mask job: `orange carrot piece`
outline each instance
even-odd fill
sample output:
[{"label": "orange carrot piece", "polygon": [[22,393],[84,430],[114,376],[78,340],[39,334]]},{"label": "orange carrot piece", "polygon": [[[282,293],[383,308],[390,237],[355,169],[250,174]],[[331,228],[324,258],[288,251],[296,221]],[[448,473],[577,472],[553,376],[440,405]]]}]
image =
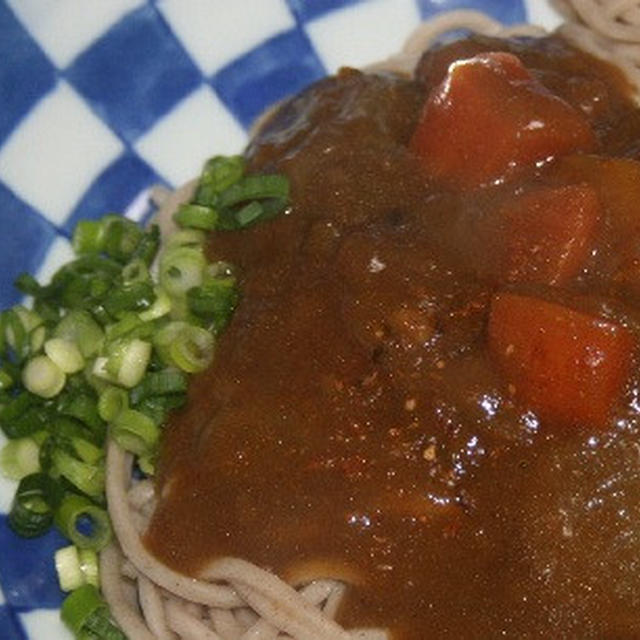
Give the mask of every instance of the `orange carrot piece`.
[{"label": "orange carrot piece", "polygon": [[591,150],[595,145],[595,138],[586,117],[567,103],[551,93],[532,77],[516,56],[507,53],[494,52],[478,54],[474,57],[452,63],[443,82],[430,93],[409,146],[419,157],[427,175],[451,187],[467,189],[505,181],[527,168],[569,152]]},{"label": "orange carrot piece", "polygon": [[541,299],[510,293],[495,294],[492,302],[488,327],[488,341],[490,354],[503,373],[517,399],[547,420],[564,425],[604,426],[616,401],[620,398],[631,366],[636,340],[630,331],[620,324]]},{"label": "orange carrot piece", "polygon": [[506,223],[506,250],[503,267],[505,280],[512,282],[525,281],[564,286],[583,268],[592,247],[595,230],[600,214],[600,206],[595,190],[587,184],[555,188],[542,187],[515,198],[503,207],[502,213]]}]

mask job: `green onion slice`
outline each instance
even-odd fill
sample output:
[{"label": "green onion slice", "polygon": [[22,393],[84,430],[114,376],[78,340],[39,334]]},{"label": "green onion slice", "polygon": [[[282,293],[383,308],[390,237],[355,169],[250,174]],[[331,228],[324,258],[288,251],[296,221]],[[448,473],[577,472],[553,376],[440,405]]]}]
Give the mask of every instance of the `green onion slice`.
[{"label": "green onion slice", "polygon": [[19,483],[16,491],[8,518],[9,525],[18,535],[29,538],[40,536],[48,530],[53,520],[53,513],[60,503],[62,496],[62,490],[57,482],[46,474],[38,472],[23,477]]},{"label": "green onion slice", "polygon": [[181,227],[193,228],[207,231],[215,229],[218,219],[218,213],[213,207],[196,204],[182,204],[178,209],[173,216],[174,221]]},{"label": "green onion slice", "polygon": [[183,296],[191,288],[200,284],[202,280],[203,272],[206,266],[206,259],[201,248],[197,248],[185,246],[176,246],[166,250],[160,257],[160,271],[159,276],[161,285],[170,296]]},{"label": "green onion slice", "polygon": [[64,316],[53,332],[54,336],[65,339],[77,345],[84,358],[88,358],[98,353],[102,345],[104,338],[104,332],[98,324],[87,311],[81,310],[73,310]]},{"label": "green onion slice", "polygon": [[150,417],[139,411],[132,409],[124,409],[113,419],[111,427],[111,434],[115,441],[124,449],[138,455],[142,455],[147,454],[154,450],[159,438],[159,430],[156,424]]},{"label": "green onion slice", "polygon": [[154,337],[154,343],[160,355],[168,365],[174,366],[188,373],[195,373],[203,370],[212,362],[215,343],[214,337],[209,331],[182,321],[174,321],[162,328]]},{"label": "green onion slice", "polygon": [[72,591],[86,584],[88,584],[99,587],[99,578],[98,557],[94,549],[80,549],[74,545],[71,545],[57,550],[54,555],[54,560],[58,579],[61,589],[67,592]]},{"label": "green onion slice", "polygon": [[40,448],[34,439],[30,437],[24,437],[8,441],[0,451],[0,471],[6,477],[15,480],[19,480],[24,477],[33,473],[40,471],[39,453]]},{"label": "green onion slice", "polygon": [[113,386],[109,386],[99,395],[98,406],[98,411],[101,418],[107,422],[113,421],[119,413],[128,408],[128,394],[124,389]]},{"label": "green onion slice", "polygon": [[63,373],[68,374],[76,373],[84,368],[85,363],[84,358],[80,350],[76,344],[64,338],[51,338],[44,343],[44,350],[49,359],[54,362]]},{"label": "green onion slice", "polygon": [[93,503],[86,497],[75,494],[68,494],[62,501],[55,512],[54,521],[57,528],[75,545],[80,549],[92,549],[99,552],[110,542],[112,535],[111,525],[107,512]]},{"label": "green onion slice", "polygon": [[61,448],[57,448],[52,451],[51,455],[52,465],[56,472],[67,480],[85,494],[98,499],[104,493],[105,479],[105,473],[103,461],[99,463],[89,463],[79,459],[67,451]]},{"label": "green onion slice", "polygon": [[52,359],[45,355],[41,355],[35,357],[28,361],[22,373],[22,380],[24,385],[31,393],[47,399],[51,398],[59,394],[65,386],[66,380],[66,376],[64,372]]},{"label": "green onion slice", "polygon": [[126,640],[126,636],[113,622],[110,617],[107,605],[102,599],[97,588],[89,583],[75,590],[66,597],[61,608],[61,618],[78,640]]}]

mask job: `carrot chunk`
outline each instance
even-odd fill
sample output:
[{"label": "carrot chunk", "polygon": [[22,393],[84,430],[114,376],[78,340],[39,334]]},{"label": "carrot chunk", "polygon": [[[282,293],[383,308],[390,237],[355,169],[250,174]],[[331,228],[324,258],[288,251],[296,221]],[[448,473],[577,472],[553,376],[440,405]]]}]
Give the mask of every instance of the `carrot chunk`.
[{"label": "carrot chunk", "polygon": [[551,93],[532,77],[515,55],[492,51],[452,63],[443,82],[430,93],[409,146],[419,157],[428,176],[451,187],[467,189],[506,181],[526,168],[570,152],[590,150],[595,146],[595,138],[586,117],[567,103]]},{"label": "carrot chunk", "polygon": [[596,191],[607,214],[608,222],[615,234],[621,237],[638,236],[640,232],[640,161],[628,158],[615,158],[592,155],[574,155],[563,158],[554,168],[552,176],[560,182],[582,182],[590,184]]},{"label": "carrot chunk", "polygon": [[538,413],[543,419],[566,425],[604,426],[614,404],[621,396],[631,365],[635,341],[630,331],[620,324],[554,303],[527,296],[508,293],[495,294],[492,302],[488,327],[488,341],[490,354],[510,385],[517,399]]},{"label": "carrot chunk", "polygon": [[575,155],[561,158],[549,176],[560,183],[571,181],[587,182],[597,193],[601,206],[605,242],[611,247],[608,251],[600,253],[597,257],[598,268],[604,272],[611,274],[611,284],[618,293],[636,300],[640,299],[640,161],[628,158],[614,158],[591,155]]},{"label": "carrot chunk", "polygon": [[535,282],[553,285],[564,285],[581,270],[589,254],[600,213],[600,206],[595,190],[587,184],[555,188],[541,187],[515,198],[502,207],[506,228],[506,249],[503,267],[505,279],[510,282],[521,281]]}]

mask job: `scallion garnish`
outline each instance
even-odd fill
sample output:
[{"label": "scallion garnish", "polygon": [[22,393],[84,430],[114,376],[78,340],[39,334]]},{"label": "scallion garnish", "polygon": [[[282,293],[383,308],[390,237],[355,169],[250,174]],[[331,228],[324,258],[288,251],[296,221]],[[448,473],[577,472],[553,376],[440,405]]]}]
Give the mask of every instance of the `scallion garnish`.
[{"label": "scallion garnish", "polygon": [[29,538],[41,535],[47,531],[53,521],[54,513],[61,501],[63,492],[58,483],[46,474],[38,472],[27,475],[20,480],[14,498],[8,518],[9,525],[20,536]]},{"label": "scallion garnish", "polygon": [[169,368],[164,370],[148,373],[138,386],[131,390],[132,401],[135,403],[144,398],[163,395],[186,392],[188,383],[186,375],[181,371]]},{"label": "scallion garnish", "polygon": [[91,463],[85,462],[62,448],[55,448],[51,455],[52,463],[52,467],[57,475],[64,477],[68,482],[82,492],[96,499],[101,497],[104,493],[105,477],[104,461],[102,460],[96,463]]},{"label": "scallion garnish", "polygon": [[124,389],[114,386],[107,386],[99,396],[98,405],[98,410],[102,419],[109,422],[113,421],[120,412],[128,408],[128,394]]},{"label": "scallion garnish", "polygon": [[6,390],[12,387],[14,383],[14,380],[10,373],[5,369],[0,369],[0,391]]},{"label": "scallion garnish", "polygon": [[124,636],[113,623],[94,585],[98,585],[96,552],[109,542],[111,529],[104,503],[104,448],[107,430],[120,445],[136,455],[139,470],[153,475],[162,428],[170,412],[186,403],[188,374],[204,370],[213,358],[216,337],[227,324],[239,299],[236,275],[229,264],[208,260],[208,232],[244,228],[283,212],[288,203],[289,183],[283,175],[245,175],[245,158],[216,156],[205,164],[193,201],[180,207],[174,218],[181,228],[169,237],[159,258],[160,232],[156,225],[145,231],[131,221],[111,213],[99,220],[80,221],[71,240],[77,257],[58,270],[46,286],[25,273],[15,281],[19,289],[34,300],[32,309],[20,304],[0,313],[0,427],[10,441],[0,452],[0,472],[20,481],[9,516],[10,526],[23,537],[40,536],[54,523],[74,545],[58,552],[56,560],[63,589],[73,590],[62,607],[62,616],[79,639],[124,640]]},{"label": "scallion garnish", "polygon": [[98,573],[99,575],[98,560],[97,553],[92,549],[81,549],[74,545],[71,545],[57,550],[54,556],[55,565],[58,578],[61,589],[67,592],[72,591],[86,584],[89,584],[97,588],[99,584]]},{"label": "scallion garnish", "polygon": [[202,281],[203,272],[207,264],[206,258],[201,247],[189,247],[181,246],[168,248],[160,257],[159,276],[161,285],[169,295],[175,297],[183,295],[191,288],[199,285]]},{"label": "scallion garnish", "polygon": [[52,398],[62,391],[66,382],[66,374],[51,358],[46,355],[39,355],[28,361],[23,370],[22,377],[22,381],[26,389],[32,393],[43,398]]},{"label": "scallion garnish", "polygon": [[54,519],[57,528],[80,549],[91,549],[98,551],[104,548],[111,541],[112,532],[110,522],[106,511],[93,503],[86,497],[75,494],[68,494],[61,502],[55,512]]},{"label": "scallion garnish", "polygon": [[132,409],[122,409],[113,420],[111,434],[114,439],[121,447],[138,455],[143,455],[151,453],[154,449],[158,441],[159,435],[159,429],[153,420],[148,416],[140,411]]},{"label": "scallion garnish", "polygon": [[179,225],[196,229],[213,230],[235,230],[244,228],[277,215],[286,209],[289,199],[289,182],[286,176],[278,174],[268,175],[244,175],[245,167],[244,160],[238,156],[226,157],[217,156],[208,161],[204,168],[192,202],[181,206],[173,217]]},{"label": "scallion garnish", "polygon": [[192,203],[181,205],[174,216],[174,221],[178,224],[187,227],[209,231],[215,229],[218,221],[218,212],[212,207]]},{"label": "scallion garnish", "polygon": [[159,331],[154,337],[154,345],[167,365],[176,367],[188,373],[194,373],[204,370],[212,360],[214,347],[214,337],[209,331],[182,321],[176,321],[168,324]]},{"label": "scallion garnish", "polygon": [[68,595],[61,606],[61,615],[63,620],[77,638],[96,640],[126,640],[126,636],[122,632],[110,619],[108,608],[99,593],[96,587],[90,584],[85,584]]},{"label": "scallion garnish", "polygon": [[43,343],[44,352],[53,363],[65,374],[71,374],[82,370],[85,364],[84,358],[78,346],[73,342],[64,338],[52,338]]},{"label": "scallion garnish", "polygon": [[40,471],[39,452],[39,446],[33,438],[29,437],[25,437],[8,441],[0,451],[0,470],[4,476],[15,480],[19,480],[28,475]]}]

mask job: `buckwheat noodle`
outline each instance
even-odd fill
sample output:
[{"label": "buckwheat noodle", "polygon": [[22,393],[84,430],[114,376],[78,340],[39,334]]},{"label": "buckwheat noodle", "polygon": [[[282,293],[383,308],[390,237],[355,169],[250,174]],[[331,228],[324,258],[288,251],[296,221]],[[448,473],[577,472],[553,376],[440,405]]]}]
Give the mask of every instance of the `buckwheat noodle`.
[{"label": "buckwheat noodle", "polygon": [[[226,557],[212,561],[196,579],[175,572],[157,560],[143,545],[142,536],[153,512],[156,498],[152,482],[134,480],[132,474],[133,458],[112,441],[108,445],[106,491],[110,514],[117,541],[101,553],[101,588],[114,617],[130,640],[280,640],[288,637],[303,640],[381,640],[388,637],[384,629],[345,630],[333,620],[347,586],[338,580],[322,579],[299,585],[289,585],[274,575],[243,559]],[[585,50],[612,61],[625,72],[633,87],[640,87],[640,0],[558,0],[555,4],[568,21],[558,31]],[[391,70],[403,73],[412,72],[422,52],[449,32],[463,30],[494,36],[538,36],[546,33],[541,28],[530,25],[505,26],[486,15],[475,11],[461,10],[440,15],[420,25],[410,37],[401,52],[381,63],[370,66],[369,70]],[[170,214],[180,202],[188,199],[193,189],[192,184],[172,194],[160,194],[165,201],[160,211],[160,222],[166,232]]]}]

